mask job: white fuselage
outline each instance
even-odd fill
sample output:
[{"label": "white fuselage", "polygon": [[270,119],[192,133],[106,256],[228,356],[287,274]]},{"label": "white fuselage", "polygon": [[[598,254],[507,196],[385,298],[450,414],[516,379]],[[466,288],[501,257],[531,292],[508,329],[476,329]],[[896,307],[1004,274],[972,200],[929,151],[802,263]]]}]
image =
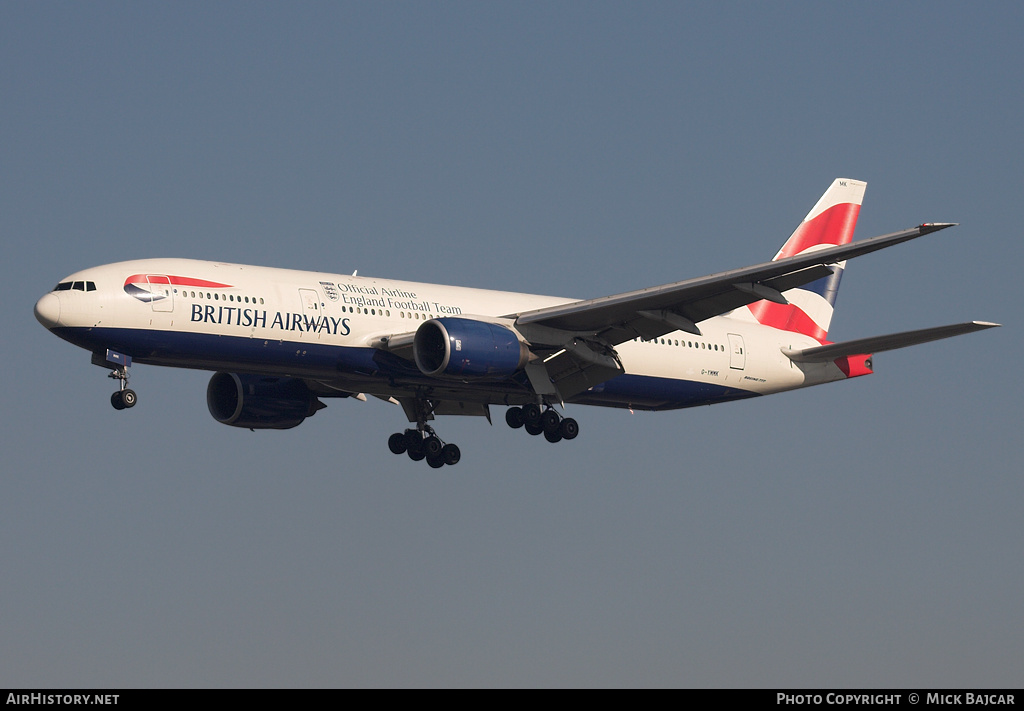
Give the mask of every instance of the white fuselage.
[{"label": "white fuselage", "polygon": [[[397,397],[432,386],[464,401],[499,404],[526,403],[536,398],[522,384],[489,382],[433,382],[413,368],[400,367],[395,356],[376,347],[382,337],[411,333],[429,319],[448,317],[472,318],[511,325],[517,313],[574,301],[564,298],[383,279],[181,259],[148,259],[100,266],[73,274],[40,300],[36,312],[43,324],[62,337],[97,354],[109,349],[126,354],[141,363],[246,373],[282,375],[313,380],[342,392],[363,392],[384,397]],[[845,378],[835,364],[796,364],[786,357],[780,348],[798,349],[820,345],[813,338],[761,325],[744,308],[700,322],[701,337],[678,331],[650,341],[632,340],[615,347],[626,373],[571,399],[586,404],[655,409],[678,408],[767,394]]]}]

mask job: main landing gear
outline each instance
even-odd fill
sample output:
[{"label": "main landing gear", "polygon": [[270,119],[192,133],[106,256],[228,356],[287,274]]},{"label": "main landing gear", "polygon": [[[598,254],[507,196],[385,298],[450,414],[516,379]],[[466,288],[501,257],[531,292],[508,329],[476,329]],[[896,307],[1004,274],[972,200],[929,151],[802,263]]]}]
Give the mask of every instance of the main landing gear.
[{"label": "main landing gear", "polygon": [[134,407],[137,402],[137,396],[134,390],[127,387],[129,376],[127,367],[123,366],[118,366],[107,376],[120,382],[120,389],[111,394],[111,404],[117,410],[122,410]]},{"label": "main landing gear", "polygon": [[424,425],[417,429],[408,429],[401,433],[392,434],[388,441],[389,450],[398,455],[405,453],[414,461],[426,459],[429,466],[436,469],[448,465],[455,465],[460,461],[461,453],[457,445],[450,443],[445,444],[437,436],[431,427]]},{"label": "main landing gear", "polygon": [[540,406],[536,404],[529,404],[522,407],[515,406],[510,408],[506,411],[506,422],[511,428],[516,429],[524,427],[529,435],[538,435],[543,434],[547,441],[553,443],[563,440],[572,440],[580,433],[578,423],[572,418],[562,418],[560,414],[549,406],[542,411]]}]

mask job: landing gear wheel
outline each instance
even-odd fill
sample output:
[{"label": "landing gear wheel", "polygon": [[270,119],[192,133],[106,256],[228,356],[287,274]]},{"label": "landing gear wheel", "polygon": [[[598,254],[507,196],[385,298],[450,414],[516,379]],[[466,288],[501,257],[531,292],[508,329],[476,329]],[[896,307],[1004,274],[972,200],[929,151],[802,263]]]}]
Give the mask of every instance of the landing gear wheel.
[{"label": "landing gear wheel", "polygon": [[544,431],[544,436],[547,441],[551,443],[555,443],[561,441],[563,438],[559,431],[557,429],[554,431]]},{"label": "landing gear wheel", "polygon": [[557,433],[561,420],[561,418],[555,410],[547,410],[542,415],[540,419],[540,423],[545,433]]},{"label": "landing gear wheel", "polygon": [[579,426],[576,420],[572,418],[564,418],[559,425],[559,432],[564,440],[573,440],[579,433]]},{"label": "landing gear wheel", "polygon": [[523,406],[522,410],[524,422],[528,424],[532,423],[536,424],[540,421],[542,413],[540,407],[536,404],[530,404]]},{"label": "landing gear wheel", "polygon": [[514,429],[521,428],[524,424],[524,417],[522,408],[518,407],[511,407],[506,411],[505,416],[506,422],[508,426]]},{"label": "landing gear wheel", "polygon": [[457,445],[453,444],[446,444],[441,451],[441,457],[444,463],[448,465],[455,465],[461,460],[461,452]]},{"label": "landing gear wheel", "polygon": [[126,406],[122,397],[122,391],[117,391],[112,394],[110,400],[112,406],[117,410],[124,410]]},{"label": "landing gear wheel", "polygon": [[137,402],[137,396],[134,390],[126,389],[121,392],[121,398],[125,408],[129,408],[134,407]]},{"label": "landing gear wheel", "polygon": [[436,469],[443,467],[445,465],[445,461],[442,458],[440,454],[435,456],[427,456],[427,462],[430,467]]},{"label": "landing gear wheel", "polygon": [[443,445],[439,438],[433,435],[431,435],[424,440],[423,444],[423,448],[428,457],[438,457],[442,451]]},{"label": "landing gear wheel", "polygon": [[408,457],[413,461],[420,461],[426,457],[426,452],[421,448],[417,448],[415,449],[411,448],[407,450]]},{"label": "landing gear wheel", "polygon": [[533,435],[537,435],[541,434],[544,430],[541,424],[537,423],[525,422],[525,428],[528,434]]},{"label": "landing gear wheel", "polygon": [[389,436],[388,445],[391,452],[397,455],[400,455],[406,452],[408,448],[407,439],[403,433],[396,433]]}]

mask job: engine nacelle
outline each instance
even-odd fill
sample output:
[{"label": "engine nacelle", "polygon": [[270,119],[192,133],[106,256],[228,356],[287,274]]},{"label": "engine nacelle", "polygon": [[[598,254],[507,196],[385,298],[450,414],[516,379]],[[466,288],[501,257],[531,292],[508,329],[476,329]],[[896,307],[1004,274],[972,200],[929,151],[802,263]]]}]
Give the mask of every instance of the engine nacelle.
[{"label": "engine nacelle", "polygon": [[424,322],[416,331],[413,346],[415,361],[421,372],[430,377],[477,378],[500,377],[511,375],[524,366],[529,359],[530,351],[512,330],[496,324],[470,319],[445,317]]},{"label": "engine nacelle", "polygon": [[207,402],[210,413],[217,421],[228,425],[253,429],[288,429],[301,424],[306,417],[325,407],[310,391],[303,380],[219,372],[212,376],[207,389]]}]

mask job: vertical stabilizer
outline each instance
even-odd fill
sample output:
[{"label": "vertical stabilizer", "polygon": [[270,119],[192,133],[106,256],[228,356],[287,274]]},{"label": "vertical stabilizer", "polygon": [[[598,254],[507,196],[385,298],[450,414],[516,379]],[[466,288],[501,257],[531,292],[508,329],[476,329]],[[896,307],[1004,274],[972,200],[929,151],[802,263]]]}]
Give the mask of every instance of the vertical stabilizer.
[{"label": "vertical stabilizer", "polygon": [[[852,239],[866,187],[866,182],[849,179],[836,179],[814,206],[777,254],[773,261],[822,248],[849,243]],[[832,275],[783,293],[790,303],[786,305],[765,301],[754,302],[747,307],[759,323],[783,330],[809,335],[820,341],[825,341],[831,321],[838,289],[845,265],[845,260],[834,266]]]}]

